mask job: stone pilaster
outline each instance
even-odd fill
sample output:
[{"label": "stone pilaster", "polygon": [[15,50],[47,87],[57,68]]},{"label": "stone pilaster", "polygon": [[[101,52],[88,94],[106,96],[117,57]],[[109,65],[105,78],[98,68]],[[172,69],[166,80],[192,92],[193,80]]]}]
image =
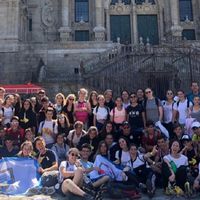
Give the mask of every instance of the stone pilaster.
[{"label": "stone pilaster", "polygon": [[93,30],[95,34],[95,40],[98,41],[104,41],[105,39],[105,29],[103,23],[104,25],[104,1],[102,0],[95,0],[96,16],[96,25],[94,29]]},{"label": "stone pilaster", "polygon": [[71,29],[69,25],[69,0],[62,0],[62,11],[61,9],[62,15],[62,28],[61,26],[59,30],[60,34],[60,38],[61,42],[66,42],[71,40]]},{"label": "stone pilaster", "polygon": [[172,37],[172,38],[176,37],[174,38],[181,38],[182,34],[182,32],[183,28],[181,27],[179,21],[180,23],[179,17],[180,19],[179,14],[179,4],[178,0],[170,0],[171,13],[172,25],[171,29]]}]

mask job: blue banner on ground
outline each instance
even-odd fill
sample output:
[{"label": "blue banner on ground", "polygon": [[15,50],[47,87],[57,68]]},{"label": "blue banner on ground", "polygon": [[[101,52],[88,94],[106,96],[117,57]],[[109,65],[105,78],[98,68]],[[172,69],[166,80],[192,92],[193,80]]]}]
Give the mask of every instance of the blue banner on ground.
[{"label": "blue banner on ground", "polygon": [[122,181],[124,179],[123,174],[124,174],[122,170],[118,169],[113,163],[106,158],[100,155],[97,155],[95,161],[93,165],[95,167],[99,167],[101,169],[101,173],[99,175],[99,172],[95,170],[93,170],[93,171],[89,173],[90,178],[92,179],[96,179],[104,175],[106,175],[110,177],[110,178],[118,181]]},{"label": "blue banner on ground", "polygon": [[0,193],[12,195],[22,194],[26,192],[29,188],[36,186],[38,186],[40,182],[39,181],[40,176],[37,170],[39,166],[37,160],[30,158],[11,157],[13,158],[4,158],[0,159]]}]

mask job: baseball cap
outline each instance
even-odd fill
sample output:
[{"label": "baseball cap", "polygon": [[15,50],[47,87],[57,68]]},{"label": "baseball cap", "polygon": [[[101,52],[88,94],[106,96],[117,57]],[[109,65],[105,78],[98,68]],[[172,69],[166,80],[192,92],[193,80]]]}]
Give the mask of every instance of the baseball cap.
[{"label": "baseball cap", "polygon": [[182,140],[191,141],[191,137],[189,135],[185,134],[184,134],[181,139]]},{"label": "baseball cap", "polygon": [[196,121],[192,123],[191,128],[197,127],[198,129],[200,127],[200,123],[197,121]]},{"label": "baseball cap", "polygon": [[41,90],[39,90],[38,94],[45,94],[45,92],[42,88]]},{"label": "baseball cap", "polygon": [[122,126],[130,126],[129,122],[128,121],[124,121],[122,124]]}]

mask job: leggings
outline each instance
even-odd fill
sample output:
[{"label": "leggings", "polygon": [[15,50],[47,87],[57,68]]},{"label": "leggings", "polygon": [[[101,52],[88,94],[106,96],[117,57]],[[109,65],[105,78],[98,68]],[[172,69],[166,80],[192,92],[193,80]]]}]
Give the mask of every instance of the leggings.
[{"label": "leggings", "polygon": [[151,179],[154,174],[154,173],[151,168],[142,167],[141,170],[136,170],[132,172],[128,171],[130,172],[125,172],[128,177],[127,184],[131,184],[131,183],[135,185],[137,187],[139,187],[139,183],[144,183],[145,185],[147,180],[151,180]]},{"label": "leggings", "polygon": [[[185,166],[180,166],[177,170],[175,174],[175,179],[176,185],[180,187],[183,191],[184,189],[184,185],[187,181],[187,167]],[[171,172],[168,165],[166,164],[168,163],[163,162],[162,167],[163,183],[164,188],[166,188],[168,185],[169,177],[171,176]]]}]

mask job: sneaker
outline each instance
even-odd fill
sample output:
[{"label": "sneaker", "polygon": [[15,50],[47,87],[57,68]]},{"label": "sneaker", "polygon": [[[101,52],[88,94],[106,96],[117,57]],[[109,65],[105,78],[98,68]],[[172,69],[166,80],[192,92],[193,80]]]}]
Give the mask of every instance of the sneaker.
[{"label": "sneaker", "polygon": [[189,182],[187,182],[184,184],[185,194],[187,197],[191,197],[193,194],[192,190],[190,186]]},{"label": "sneaker", "polygon": [[174,188],[168,187],[166,187],[165,192],[166,195],[175,195],[175,193]]},{"label": "sneaker", "polygon": [[32,196],[41,194],[41,188],[38,186],[30,188],[29,188],[27,192],[26,191],[26,196]]},{"label": "sneaker", "polygon": [[147,192],[147,188],[145,184],[141,183],[139,183],[139,188],[141,192],[146,193]]},{"label": "sneaker", "polygon": [[175,191],[175,184],[173,184],[169,182],[168,181],[168,186],[165,191],[165,194],[168,195],[175,195],[176,194]]},{"label": "sneaker", "polygon": [[41,190],[41,191],[43,194],[51,196],[52,195],[55,193],[55,189],[53,185],[52,187],[43,187]]},{"label": "sneaker", "polygon": [[178,186],[176,186],[175,185],[174,190],[177,196],[181,196],[185,194],[184,193],[182,189]]}]

